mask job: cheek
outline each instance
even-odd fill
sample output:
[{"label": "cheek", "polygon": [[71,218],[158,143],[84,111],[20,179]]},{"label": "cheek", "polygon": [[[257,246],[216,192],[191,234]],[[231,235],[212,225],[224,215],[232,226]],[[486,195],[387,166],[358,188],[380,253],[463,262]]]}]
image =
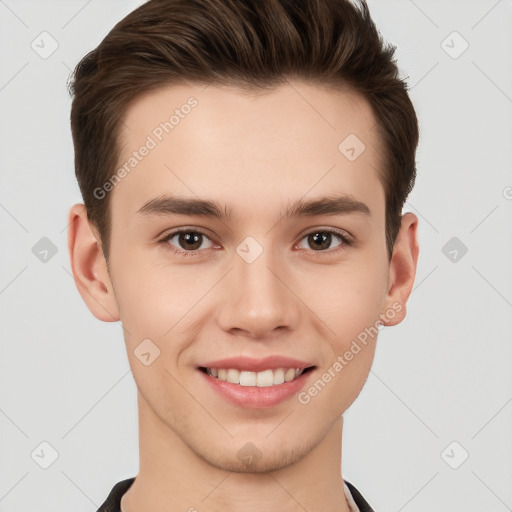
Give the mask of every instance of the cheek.
[{"label": "cheek", "polygon": [[367,327],[374,325],[382,311],[386,296],[387,278],[387,267],[376,263],[366,264],[361,260],[357,265],[340,266],[336,268],[320,268],[310,277],[302,276],[301,281],[302,296],[307,297],[307,305],[324,321],[333,337],[334,343],[340,350],[363,330]]},{"label": "cheek", "polygon": [[331,279],[327,291],[311,296],[311,309],[317,312],[322,321],[329,329],[324,329],[325,341],[321,367],[312,383],[299,397],[299,403],[310,406],[310,411],[315,410],[314,417],[322,416],[336,418],[346,410],[358,396],[366,381],[373,361],[379,329],[379,321],[385,296],[386,275],[381,272],[372,272],[368,269],[368,274],[350,273],[341,273],[337,277],[338,281]]},{"label": "cheek", "polygon": [[[198,332],[204,324],[201,320],[208,318],[204,313],[205,301],[200,302],[202,297],[206,297],[218,279],[217,275],[211,271],[207,272],[191,271],[178,266],[149,265],[134,258],[129,261],[117,262],[116,273],[113,280],[124,330],[124,337],[132,368],[143,380],[148,372],[142,368],[137,358],[142,353],[158,354],[155,369],[160,365],[174,372],[179,371],[178,362],[183,361]],[[163,375],[164,382],[169,379],[169,375]]]},{"label": "cheek", "polygon": [[114,286],[122,320],[128,331],[132,330],[149,337],[153,336],[160,337],[168,331],[180,317],[184,315],[204,292],[201,280],[188,278],[186,273],[181,268],[148,263],[141,253],[131,251],[126,247],[125,257],[118,255],[123,254],[123,247],[119,247],[117,251],[116,261],[112,263]]}]

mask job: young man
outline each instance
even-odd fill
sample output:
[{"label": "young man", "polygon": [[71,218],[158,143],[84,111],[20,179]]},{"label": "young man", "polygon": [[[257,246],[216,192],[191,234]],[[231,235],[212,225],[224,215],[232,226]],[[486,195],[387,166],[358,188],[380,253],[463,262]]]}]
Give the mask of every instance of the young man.
[{"label": "young man", "polygon": [[416,217],[401,210],[414,182],[418,128],[415,112],[393,60],[393,48],[383,44],[364,3],[355,5],[346,0],[150,0],[123,19],[77,66],[70,89],[74,95],[71,116],[77,178],[85,201],[70,208],[68,242],[73,272],[79,292],[93,314],[102,321],[122,321],[130,366],[138,389],[140,467],[137,476],[117,483],[100,510],[114,512],[303,510],[328,512],[371,511],[370,505],[341,472],[343,414],[359,394],[371,368],[379,326],[396,324],[403,320],[417,265]]}]

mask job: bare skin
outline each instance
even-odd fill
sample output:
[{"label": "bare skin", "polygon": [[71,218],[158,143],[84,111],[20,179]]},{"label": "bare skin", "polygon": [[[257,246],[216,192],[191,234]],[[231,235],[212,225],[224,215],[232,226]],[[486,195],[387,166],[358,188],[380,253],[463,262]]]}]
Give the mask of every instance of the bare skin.
[{"label": "bare skin", "polygon": [[[205,384],[205,375],[197,368],[204,362],[232,356],[247,356],[257,359],[270,355],[289,356],[315,365],[302,391],[309,389],[350,347],[359,334],[379,320],[386,326],[402,322],[415,276],[418,254],[416,215],[405,213],[391,260],[387,256],[385,238],[385,194],[378,172],[382,165],[382,151],[372,112],[366,101],[349,92],[295,80],[263,95],[218,86],[174,85],[140,97],[129,107],[121,137],[120,167],[157,127],[193,95],[198,104],[174,126],[148,154],[111,191],[112,230],[109,273],[97,231],[87,217],[82,203],[70,208],[68,242],[72,267],[78,289],[91,312],[102,321],[122,321],[130,366],[138,389],[140,469],[136,479],[121,501],[125,512],[181,510],[251,512],[266,510],[348,512],[341,471],[343,414],[359,394],[371,369],[377,336],[370,337],[360,351],[307,403],[299,402],[297,394],[269,408],[236,406]],[[233,210],[231,220],[194,215],[137,213],[145,203],[163,194],[214,201]],[[286,208],[297,200],[307,201],[337,194],[366,205],[368,212],[353,209],[334,215],[283,217]],[[337,147],[350,134],[356,134],[367,149],[352,162]],[[134,352],[145,338],[159,348],[161,354],[147,367]],[[236,250],[247,237],[254,239],[263,251],[249,264]],[[183,226],[200,238],[195,250],[179,235],[163,241],[164,236]],[[308,235],[334,230],[320,250]],[[248,445],[255,455],[249,466],[239,454]]]}]

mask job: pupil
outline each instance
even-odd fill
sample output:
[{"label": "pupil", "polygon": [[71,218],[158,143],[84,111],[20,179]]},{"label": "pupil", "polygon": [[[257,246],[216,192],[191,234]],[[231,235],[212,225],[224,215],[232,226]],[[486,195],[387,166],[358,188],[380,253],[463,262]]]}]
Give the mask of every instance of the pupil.
[{"label": "pupil", "polygon": [[316,233],[312,235],[310,235],[310,241],[313,241],[313,245],[314,247],[324,249],[329,247],[331,238],[331,234],[329,233]]},{"label": "pupil", "polygon": [[200,238],[202,235],[198,233],[193,233],[191,234],[190,232],[188,233],[181,234],[181,238],[184,242],[190,246],[190,245],[194,245],[194,247],[186,247],[193,250],[194,250],[200,247],[201,243],[200,242]]}]

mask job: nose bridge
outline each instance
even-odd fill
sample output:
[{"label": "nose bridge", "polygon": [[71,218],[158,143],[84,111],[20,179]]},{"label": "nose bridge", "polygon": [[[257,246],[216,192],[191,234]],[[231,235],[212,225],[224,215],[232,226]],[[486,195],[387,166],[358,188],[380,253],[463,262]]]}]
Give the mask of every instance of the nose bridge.
[{"label": "nose bridge", "polygon": [[261,337],[269,334],[278,327],[294,327],[298,317],[297,304],[293,294],[285,285],[286,275],[284,262],[280,261],[278,252],[257,242],[253,237],[247,237],[237,248],[233,258],[234,267],[227,281],[226,299],[223,303],[220,318],[221,325],[225,330],[240,329],[254,337]]}]

